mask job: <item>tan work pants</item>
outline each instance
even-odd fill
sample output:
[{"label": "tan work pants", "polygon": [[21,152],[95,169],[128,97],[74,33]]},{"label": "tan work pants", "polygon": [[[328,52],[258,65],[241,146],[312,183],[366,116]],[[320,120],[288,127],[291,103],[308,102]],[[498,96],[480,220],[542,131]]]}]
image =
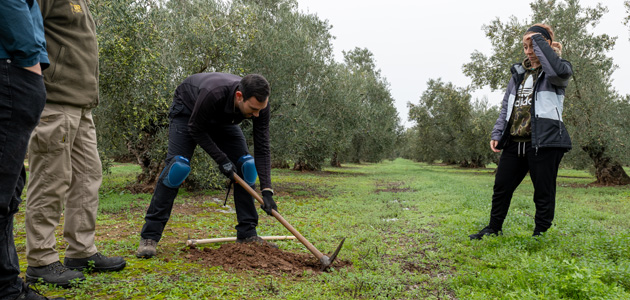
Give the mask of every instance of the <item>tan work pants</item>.
[{"label": "tan work pants", "polygon": [[32,133],[28,148],[29,170],[26,211],[27,263],[33,267],[43,266],[60,260],[56,249],[55,229],[63,212],[65,216],[63,230],[64,238],[68,244],[65,256],[72,258],[84,258],[95,254],[97,250],[94,244],[96,219],[98,204],[98,192],[102,179],[102,169],[97,148],[96,132],[90,109],[86,109],[65,105],[47,103],[41,116],[40,122]]}]

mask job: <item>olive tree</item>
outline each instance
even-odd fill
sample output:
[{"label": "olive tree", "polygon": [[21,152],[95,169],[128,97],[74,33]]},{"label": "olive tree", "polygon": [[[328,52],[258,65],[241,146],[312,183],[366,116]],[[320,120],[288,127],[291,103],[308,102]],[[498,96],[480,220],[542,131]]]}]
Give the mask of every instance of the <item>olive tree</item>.
[{"label": "olive tree", "polygon": [[344,99],[352,103],[352,110],[347,117],[358,118],[352,131],[347,137],[351,140],[351,144],[343,153],[343,160],[357,163],[362,161],[375,162],[394,156],[396,142],[401,131],[399,117],[394,105],[394,101],[389,88],[389,84],[377,67],[373,54],[367,48],[356,48],[350,51],[344,51],[344,63],[354,78],[352,82],[354,92],[351,98]]},{"label": "olive tree", "polygon": [[[340,156],[351,148],[358,129],[369,132],[389,145],[390,134],[397,121],[389,93],[379,76],[360,77],[347,65],[334,62],[332,54],[330,25],[315,15],[299,12],[296,0],[238,0],[230,1],[206,0],[93,0],[91,6],[97,25],[100,48],[101,79],[100,84],[101,105],[96,111],[99,141],[105,152],[118,157],[129,157],[142,167],[138,183],[152,186],[162,170],[167,147],[168,129],[168,110],[176,87],[189,75],[201,72],[225,72],[242,76],[252,73],[263,74],[271,84],[271,136],[272,160],[275,166],[288,166],[291,162],[296,170],[320,169],[327,158]],[[219,187],[223,181],[210,157],[197,148],[191,174],[185,184],[194,188]],[[370,159],[374,161],[390,150],[386,147],[371,148]],[[241,125],[247,138],[251,139],[251,122],[246,120]],[[374,122],[387,117],[385,124]],[[369,98],[360,98],[367,91]],[[356,110],[363,114],[355,117]],[[366,121],[362,117],[374,117]]]},{"label": "olive tree", "polygon": [[326,91],[322,87],[329,78],[329,67],[332,57],[331,37],[328,23],[311,14],[305,14],[298,11],[297,1],[291,0],[267,0],[263,1],[241,0],[241,4],[251,8],[256,31],[251,35],[251,41],[238,59],[238,67],[245,71],[264,75],[271,84],[271,121],[270,128],[273,165],[287,167],[292,163],[295,170],[319,169],[327,155],[330,139],[330,129],[324,118],[322,100]]},{"label": "olive tree", "polygon": [[128,154],[144,169],[138,181],[151,182],[156,176],[158,165],[153,157],[162,150],[155,147],[156,141],[164,137],[164,129],[167,125],[166,111],[170,101],[171,86],[168,79],[169,71],[161,62],[161,54],[158,50],[162,41],[161,33],[156,24],[159,7],[158,1],[110,0],[96,0],[91,2],[98,33],[100,64],[100,104],[95,110],[95,116],[101,147],[106,148],[106,152],[121,155]]},{"label": "olive tree", "polygon": [[[109,153],[119,156],[129,156],[142,167],[142,172],[138,177],[138,183],[152,186],[162,170],[167,146],[168,122],[167,116],[175,88],[185,77],[198,72],[223,71],[228,69],[239,54],[237,49],[246,42],[239,34],[247,34],[252,27],[239,26],[250,16],[247,12],[232,9],[221,1],[205,0],[140,1],[136,0],[95,0],[90,3],[97,26],[100,60],[100,94],[101,102],[95,113],[101,145]],[[213,164],[208,155],[196,155],[192,173],[186,183],[193,186],[216,186],[220,177],[214,168],[207,168]]]},{"label": "olive tree", "polygon": [[409,141],[413,144],[410,148],[414,149],[415,159],[431,163],[437,160],[447,163],[457,164],[463,167],[483,167],[488,163],[496,160],[496,156],[489,148],[490,133],[498,112],[496,107],[489,107],[486,100],[472,102],[469,88],[459,88],[450,83],[445,83],[440,79],[427,81],[427,88],[423,93],[418,104],[410,104],[409,119],[417,123],[410,131],[413,135]]}]

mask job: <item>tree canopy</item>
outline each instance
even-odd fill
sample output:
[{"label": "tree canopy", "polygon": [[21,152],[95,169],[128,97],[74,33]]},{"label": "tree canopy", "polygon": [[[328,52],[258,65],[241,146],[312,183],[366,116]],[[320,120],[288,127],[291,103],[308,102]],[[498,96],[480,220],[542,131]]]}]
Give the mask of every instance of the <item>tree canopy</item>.
[{"label": "tree canopy", "polygon": [[[330,25],[315,15],[301,12],[295,0],[236,0],[227,2],[218,0],[94,0],[89,3],[96,22],[100,49],[100,91],[101,103],[96,112],[100,147],[110,156],[131,158],[142,166],[143,171],[138,180],[144,184],[152,184],[161,171],[166,151],[168,127],[167,114],[175,88],[187,76],[201,72],[224,72],[243,76],[254,72],[265,76],[271,84],[271,147],[274,166],[289,167],[299,170],[318,170],[329,159],[334,166],[345,161],[377,161],[393,156],[395,142],[400,131],[399,121],[387,81],[381,75],[370,51],[366,49],[356,49],[346,52],[343,63],[335,62],[332,52]],[[198,149],[193,160],[193,170],[186,184],[191,187],[217,187],[223,179],[214,168],[212,160]],[[249,139],[252,122],[245,121],[241,126]]]},{"label": "tree canopy", "polygon": [[407,139],[412,143],[411,158],[427,162],[441,161],[446,163],[457,164],[463,167],[484,167],[487,163],[496,161],[497,156],[489,150],[488,144],[493,124],[498,114],[497,108],[488,106],[487,101],[471,101],[470,88],[459,88],[450,83],[446,83],[439,79],[435,80],[431,79],[427,83],[427,88],[423,93],[418,104],[410,104],[409,119],[416,123]]}]

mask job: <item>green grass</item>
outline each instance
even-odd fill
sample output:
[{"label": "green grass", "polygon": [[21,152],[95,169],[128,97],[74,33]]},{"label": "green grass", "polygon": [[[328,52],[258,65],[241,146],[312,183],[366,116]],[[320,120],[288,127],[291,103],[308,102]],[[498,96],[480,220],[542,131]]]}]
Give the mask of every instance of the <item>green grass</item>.
[{"label": "green grass", "polygon": [[[465,169],[416,163],[399,159],[378,164],[347,165],[318,172],[302,173],[285,170],[273,170],[273,180],[280,213],[322,252],[332,252],[342,237],[348,238],[338,258],[353,262],[352,268],[337,269],[330,273],[275,277],[244,272],[228,272],[220,268],[206,268],[185,259],[180,251],[188,234],[196,238],[235,236],[235,216],[233,211],[218,212],[224,194],[219,191],[200,193],[181,193],[176,200],[176,207],[159,246],[159,257],[148,260],[136,259],[134,255],[150,195],[126,193],[124,188],[140,169],[132,165],[116,165],[103,181],[97,235],[97,247],[106,255],[123,255],[129,264],[122,272],[86,275],[88,282],[76,288],[65,290],[45,286],[41,288],[47,296],[62,295],[73,299],[434,299],[630,299],[630,187],[590,187],[595,179],[585,171],[561,170],[558,181],[556,217],[552,229],[541,239],[532,239],[534,207],[532,183],[527,176],[515,193],[502,236],[471,242],[467,236],[487,225],[494,177],[492,169]],[[285,235],[289,232],[274,219],[261,213],[259,235]],[[16,238],[22,270],[26,268],[24,253],[24,216],[22,211],[16,218]],[[285,251],[309,253],[299,242],[280,240],[279,245]],[[65,248],[58,231],[59,249]]]}]

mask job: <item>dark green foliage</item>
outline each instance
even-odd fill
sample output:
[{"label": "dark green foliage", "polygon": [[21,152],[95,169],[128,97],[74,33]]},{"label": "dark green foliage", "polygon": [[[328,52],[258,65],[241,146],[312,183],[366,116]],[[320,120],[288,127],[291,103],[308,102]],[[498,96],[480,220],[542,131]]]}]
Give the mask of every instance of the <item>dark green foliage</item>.
[{"label": "dark green foliage", "polygon": [[153,1],[111,0],[92,1],[92,12],[97,23],[98,37],[100,52],[100,103],[95,112],[98,129],[100,146],[113,155],[123,155],[130,154],[142,167],[144,171],[138,180],[150,182],[158,176],[159,165],[166,148],[165,140],[159,140],[168,124],[166,115],[172,92],[172,83],[168,79],[168,69],[162,65],[161,53],[155,50],[162,46],[162,34],[155,22],[159,12],[157,3]]},{"label": "dark green foliage", "polygon": [[483,167],[488,163],[497,160],[497,155],[491,151],[489,145],[492,128],[498,115],[497,107],[488,107],[487,101],[471,102],[471,96],[468,89],[455,87],[452,83],[443,83],[441,79],[435,80],[428,80],[426,91],[422,95],[418,104],[410,104],[409,120],[415,121],[416,125],[409,131],[406,137],[411,145],[413,155],[409,158],[431,163],[438,160],[447,163],[457,164],[463,167]]},{"label": "dark green foliage", "polygon": [[394,101],[389,90],[389,84],[377,68],[373,55],[368,49],[356,48],[344,53],[345,66],[350,72],[348,91],[350,93],[345,100],[350,102],[349,113],[346,117],[354,120],[346,136],[351,142],[345,150],[341,152],[346,161],[351,161],[357,163],[362,161],[377,162],[394,156],[395,147],[398,136],[402,130],[400,126],[397,112],[393,104]]},{"label": "dark green foliage", "polygon": [[[319,170],[328,158],[376,161],[391,157],[393,143],[396,139],[398,120],[386,81],[380,76],[369,50],[355,50],[357,58],[340,65],[332,60],[330,25],[315,15],[300,12],[295,0],[240,0],[229,2],[213,0],[147,0],[95,0],[90,3],[96,21],[100,46],[101,82],[101,103],[96,111],[100,146],[109,156],[129,158],[141,165],[143,172],[138,178],[138,183],[153,184],[162,169],[167,146],[168,124],[167,113],[176,87],[187,76],[200,72],[226,72],[242,76],[252,73],[263,74],[271,84],[271,136],[272,158],[275,166],[292,166],[299,170]],[[219,187],[223,184],[210,157],[198,150],[186,186],[197,188]],[[251,123],[246,121],[241,125],[251,146]],[[358,72],[360,64],[370,67]]]}]

